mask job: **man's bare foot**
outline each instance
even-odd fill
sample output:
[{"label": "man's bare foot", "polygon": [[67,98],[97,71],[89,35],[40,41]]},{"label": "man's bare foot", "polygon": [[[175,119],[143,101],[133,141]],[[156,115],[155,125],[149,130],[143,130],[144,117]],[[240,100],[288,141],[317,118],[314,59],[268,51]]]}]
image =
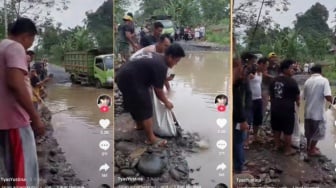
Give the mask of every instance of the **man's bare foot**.
[{"label": "man's bare foot", "polygon": [[167,145],[167,140],[156,137],[154,141],[151,142],[147,140],[144,142],[149,145],[163,147]]}]

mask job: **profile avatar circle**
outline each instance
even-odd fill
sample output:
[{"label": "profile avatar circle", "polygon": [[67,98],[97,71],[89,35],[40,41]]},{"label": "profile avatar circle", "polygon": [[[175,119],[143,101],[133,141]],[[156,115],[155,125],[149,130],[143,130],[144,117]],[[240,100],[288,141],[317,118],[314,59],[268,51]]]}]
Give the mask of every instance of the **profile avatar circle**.
[{"label": "profile avatar circle", "polygon": [[100,111],[104,113],[109,111],[110,106],[111,108],[112,100],[111,102],[112,98],[108,95],[107,95],[103,94],[105,95],[100,95],[97,100],[97,104],[99,109],[100,109]]},{"label": "profile avatar circle", "polygon": [[226,95],[222,94],[218,95],[217,95],[215,99],[215,103],[217,106],[217,110],[220,112],[224,112],[226,111],[226,107],[228,104],[228,99]]}]

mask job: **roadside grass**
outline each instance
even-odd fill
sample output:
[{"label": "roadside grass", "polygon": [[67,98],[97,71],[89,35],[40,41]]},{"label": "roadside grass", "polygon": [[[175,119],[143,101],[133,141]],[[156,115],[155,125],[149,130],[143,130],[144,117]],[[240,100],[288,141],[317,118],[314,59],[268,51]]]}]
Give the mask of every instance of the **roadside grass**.
[{"label": "roadside grass", "polygon": [[228,19],[223,19],[219,24],[213,25],[208,26],[206,33],[206,41],[215,43],[223,45],[230,45],[230,31],[229,33],[230,25],[230,20]]},{"label": "roadside grass", "polygon": [[323,65],[328,65],[326,66],[322,69],[323,76],[324,75],[327,79],[328,77],[329,81],[336,81],[336,56],[330,54],[325,57],[325,60],[321,61],[320,63]]}]

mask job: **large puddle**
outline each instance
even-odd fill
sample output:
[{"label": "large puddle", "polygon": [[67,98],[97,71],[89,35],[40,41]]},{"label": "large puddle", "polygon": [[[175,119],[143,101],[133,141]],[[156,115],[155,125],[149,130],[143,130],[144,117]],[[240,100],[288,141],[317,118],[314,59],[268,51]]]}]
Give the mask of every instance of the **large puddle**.
[{"label": "large puddle", "polygon": [[[79,179],[83,180],[86,187],[97,187],[102,184],[106,184],[112,186],[112,177],[113,179],[112,165],[113,157],[112,148],[111,146],[106,155],[102,155],[103,150],[99,148],[100,141],[105,140],[109,141],[112,147],[113,144],[113,133],[112,124],[106,129],[110,133],[107,135],[100,132],[104,129],[99,126],[99,119],[110,119],[112,122],[112,113],[102,114],[99,110],[96,103],[97,97],[101,94],[105,94],[112,93],[111,90],[98,90],[94,88],[75,86],[70,85],[53,85],[49,87],[47,105],[53,113],[52,124],[55,130],[54,135],[59,143],[66,156],[68,162],[71,163],[73,168],[77,174]],[[103,170],[99,171],[100,167],[106,163],[111,167],[106,174]],[[108,177],[103,177],[105,173]]]},{"label": "large puddle", "polygon": [[[224,112],[218,112],[215,103],[215,97],[219,94],[223,94],[228,95],[230,87],[230,74],[229,53],[225,52],[194,52],[189,54],[173,69],[176,75],[171,84],[172,90],[169,97],[174,105],[174,111],[181,126],[187,131],[199,133],[202,138],[209,141],[209,149],[197,154],[193,154],[188,157],[189,167],[193,169],[202,168],[197,172],[191,173],[191,177],[195,179],[203,187],[214,187],[219,183],[225,183],[230,182],[230,146],[231,142],[230,135],[230,121],[222,130],[215,121],[219,118],[231,119],[230,112],[231,106]],[[220,140],[225,140],[228,146],[223,150],[217,148],[216,143]],[[228,167],[225,171],[218,170],[217,166],[223,163]]]},{"label": "large puddle", "polygon": [[[186,131],[199,133],[201,137],[209,142],[210,148],[199,153],[188,156],[189,167],[195,169],[202,168],[197,172],[191,173],[191,177],[195,179],[203,187],[214,187],[219,183],[226,183],[230,182],[230,171],[231,167],[230,162],[231,155],[230,122],[223,128],[218,127],[216,120],[220,118],[230,119],[230,104],[225,112],[218,112],[215,103],[215,97],[219,94],[223,94],[228,95],[230,87],[230,73],[229,52],[193,52],[188,54],[174,69],[176,75],[174,80],[171,82],[172,90],[169,96],[174,105],[174,111],[180,124]],[[102,150],[98,147],[98,143],[104,139],[110,141],[112,146],[112,126],[109,127],[110,135],[100,135],[102,129],[98,124],[100,119],[108,118],[112,121],[112,113],[106,114],[100,113],[97,107],[96,102],[97,97],[103,93],[108,93],[112,94],[111,90],[98,90],[94,88],[78,86],[64,85],[54,85],[49,87],[48,106],[54,113],[52,122],[55,128],[55,136],[65,152],[68,162],[70,162],[77,173],[79,178],[85,181],[89,187],[95,187],[104,183],[111,185],[113,174],[109,171],[108,178],[104,178],[99,171],[99,167],[105,163],[112,164],[113,159],[111,149],[108,156],[101,156]],[[217,148],[216,143],[220,140],[225,140],[228,146],[223,150]],[[223,171],[217,167],[223,167],[223,162],[227,168]]]}]

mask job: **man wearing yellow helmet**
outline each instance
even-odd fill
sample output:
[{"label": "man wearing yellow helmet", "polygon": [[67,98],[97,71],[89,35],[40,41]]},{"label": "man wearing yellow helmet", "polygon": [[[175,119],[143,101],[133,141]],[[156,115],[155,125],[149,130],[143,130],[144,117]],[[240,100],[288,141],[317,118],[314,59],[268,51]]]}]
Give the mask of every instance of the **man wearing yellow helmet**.
[{"label": "man wearing yellow helmet", "polygon": [[273,52],[272,52],[268,54],[268,58],[269,62],[268,71],[269,74],[274,77],[278,76],[279,72],[278,58],[276,54]]},{"label": "man wearing yellow helmet", "polygon": [[263,73],[262,88],[263,107],[263,114],[265,114],[266,110],[269,100],[269,93],[268,89],[270,84],[272,83],[273,79],[279,75],[279,71],[278,58],[275,52],[270,52],[268,55],[267,68],[265,72]]},{"label": "man wearing yellow helmet", "polygon": [[130,56],[130,44],[135,52],[136,51],[139,49],[139,45],[135,42],[134,37],[134,29],[132,21],[133,20],[131,16],[127,15],[123,17],[124,24],[123,22],[123,24],[119,26],[118,31],[119,36],[118,39],[118,52],[121,56],[124,62],[128,60]]}]

